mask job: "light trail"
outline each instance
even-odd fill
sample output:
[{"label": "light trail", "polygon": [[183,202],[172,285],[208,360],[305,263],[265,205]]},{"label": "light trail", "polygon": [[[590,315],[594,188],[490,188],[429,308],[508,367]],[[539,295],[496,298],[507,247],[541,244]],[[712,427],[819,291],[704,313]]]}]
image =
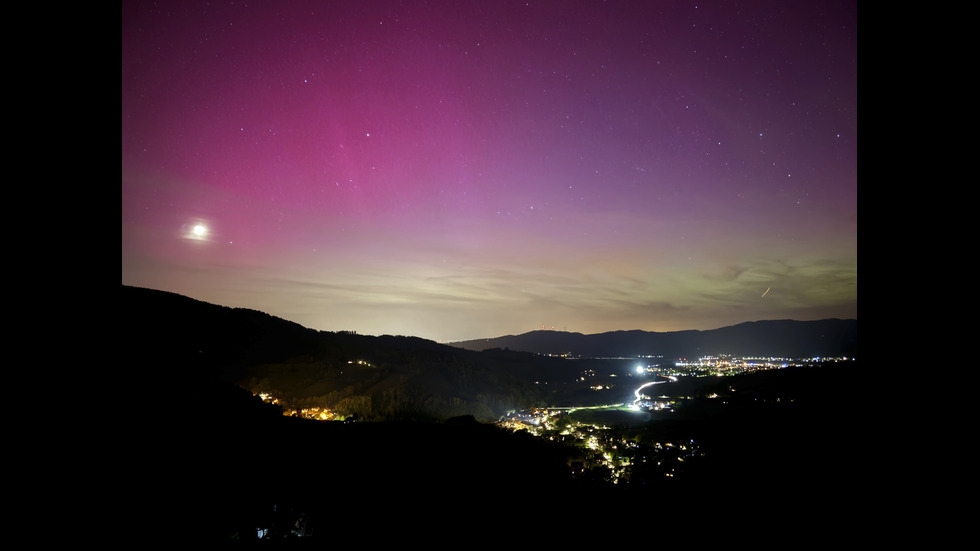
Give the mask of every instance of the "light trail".
[{"label": "light trail", "polygon": [[640,395],[640,391],[649,386],[670,382],[676,382],[677,378],[674,376],[668,376],[669,381],[654,381],[646,383],[637,388],[634,392],[635,399],[634,404],[642,400]]}]

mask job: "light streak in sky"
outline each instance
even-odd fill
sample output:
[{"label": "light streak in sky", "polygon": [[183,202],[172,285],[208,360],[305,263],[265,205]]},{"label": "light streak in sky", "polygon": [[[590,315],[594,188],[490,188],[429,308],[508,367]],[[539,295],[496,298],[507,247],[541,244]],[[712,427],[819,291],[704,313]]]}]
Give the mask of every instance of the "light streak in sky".
[{"label": "light streak in sky", "polygon": [[763,293],[761,298],[764,298],[769,291],[770,291],[771,287],[770,287]]}]

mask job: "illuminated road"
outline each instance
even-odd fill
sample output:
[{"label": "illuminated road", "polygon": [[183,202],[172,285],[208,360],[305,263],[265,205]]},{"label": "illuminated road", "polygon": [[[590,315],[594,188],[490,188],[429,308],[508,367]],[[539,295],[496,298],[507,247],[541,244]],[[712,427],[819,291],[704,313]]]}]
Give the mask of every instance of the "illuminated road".
[{"label": "illuminated road", "polygon": [[677,378],[673,376],[668,376],[669,381],[654,381],[646,383],[637,388],[634,392],[635,399],[634,404],[639,403],[642,399],[640,393],[644,388],[654,385],[659,384],[670,382],[676,382]]}]

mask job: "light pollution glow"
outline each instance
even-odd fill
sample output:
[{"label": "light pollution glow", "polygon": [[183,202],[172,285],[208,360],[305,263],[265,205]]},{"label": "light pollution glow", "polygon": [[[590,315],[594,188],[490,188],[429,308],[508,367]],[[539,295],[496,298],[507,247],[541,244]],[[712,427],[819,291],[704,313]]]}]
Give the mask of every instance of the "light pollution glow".
[{"label": "light pollution glow", "polygon": [[552,327],[586,333],[625,329],[654,330],[710,329],[758,319],[857,318],[857,83],[856,9],[854,3],[522,2],[321,2],[309,1],[208,5],[198,2],[122,3],[122,281],[228,306],[257,309],[316,329],[417,336],[443,341],[490,337]]}]

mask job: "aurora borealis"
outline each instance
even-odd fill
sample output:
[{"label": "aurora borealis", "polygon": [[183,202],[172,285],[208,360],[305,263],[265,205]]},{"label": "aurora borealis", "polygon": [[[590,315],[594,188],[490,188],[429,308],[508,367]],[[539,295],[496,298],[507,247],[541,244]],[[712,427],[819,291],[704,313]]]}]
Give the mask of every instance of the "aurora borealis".
[{"label": "aurora borealis", "polygon": [[228,306],[257,309],[316,329],[417,336],[442,341],[490,337],[552,327],[586,333],[626,329],[661,331],[715,328],[759,319],[857,318],[857,2],[335,1],[122,2],[122,281]]}]

